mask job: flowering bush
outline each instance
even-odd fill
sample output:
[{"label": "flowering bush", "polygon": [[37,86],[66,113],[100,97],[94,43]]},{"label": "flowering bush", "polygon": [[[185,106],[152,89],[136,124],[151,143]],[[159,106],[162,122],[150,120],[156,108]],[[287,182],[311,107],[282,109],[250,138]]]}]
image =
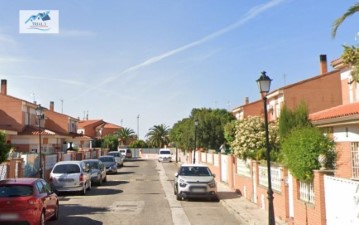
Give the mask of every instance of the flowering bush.
[{"label": "flowering bush", "polygon": [[[248,159],[260,160],[265,159],[266,146],[265,137],[265,128],[264,119],[260,117],[256,116],[254,117],[249,117],[243,120],[239,121],[236,126],[235,136],[235,140],[231,144],[231,146],[235,155],[242,159]],[[269,139],[271,150],[271,160],[276,160],[278,153],[279,146],[278,123],[269,123]]]}]

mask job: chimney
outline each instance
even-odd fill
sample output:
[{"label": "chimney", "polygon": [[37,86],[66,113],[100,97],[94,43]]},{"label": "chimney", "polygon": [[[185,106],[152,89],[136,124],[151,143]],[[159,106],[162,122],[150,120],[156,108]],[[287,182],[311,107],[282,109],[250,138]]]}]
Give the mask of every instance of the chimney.
[{"label": "chimney", "polygon": [[7,80],[3,80],[5,79],[1,80],[1,94],[6,95],[7,95]]},{"label": "chimney", "polygon": [[245,97],[244,103],[246,106],[249,102],[249,97]]},{"label": "chimney", "polygon": [[50,110],[51,111],[53,112],[54,110],[54,101],[50,101],[50,108],[49,106]]},{"label": "chimney", "polygon": [[327,59],[326,55],[320,55],[320,74],[324,74],[328,72],[327,69]]}]

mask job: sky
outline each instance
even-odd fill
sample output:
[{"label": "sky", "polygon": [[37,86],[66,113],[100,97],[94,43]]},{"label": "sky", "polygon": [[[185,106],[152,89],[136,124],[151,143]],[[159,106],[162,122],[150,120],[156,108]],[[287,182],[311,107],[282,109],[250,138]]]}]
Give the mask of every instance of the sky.
[{"label": "sky", "polygon": [[[350,16],[338,30],[335,40],[331,36],[331,27],[335,19],[342,15],[348,8],[357,2],[352,0],[299,0],[144,0],[100,0],[45,1],[1,0],[0,27],[0,79],[7,79],[7,94],[31,102],[35,101],[48,109],[51,101],[55,102],[55,111],[77,118],[101,119],[107,122],[133,129],[143,140],[149,129],[156,125],[164,124],[170,128],[178,121],[189,117],[193,108],[217,108],[231,110],[244,104],[244,99],[248,96],[250,103],[260,98],[256,82],[263,70],[272,80],[272,90],[319,75],[319,57],[322,53],[327,55],[329,71],[333,70],[329,63],[340,57],[344,45],[357,45],[359,36],[358,15]],[[59,10],[59,33],[26,34],[19,32],[19,10]]]}]

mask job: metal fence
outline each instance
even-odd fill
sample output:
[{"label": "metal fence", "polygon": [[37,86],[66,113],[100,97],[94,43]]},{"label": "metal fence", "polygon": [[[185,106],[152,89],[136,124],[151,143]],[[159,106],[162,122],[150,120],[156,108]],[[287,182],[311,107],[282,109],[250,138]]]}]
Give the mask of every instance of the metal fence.
[{"label": "metal fence", "polygon": [[300,181],[300,200],[314,204],[315,201],[314,188],[313,182],[306,182]]},{"label": "metal fence", "polygon": [[[271,167],[271,175],[272,189],[277,191],[280,192],[281,192],[282,171],[283,170],[279,167]],[[264,186],[267,187],[268,187],[268,172],[267,167],[263,166],[259,166],[259,184]]]}]

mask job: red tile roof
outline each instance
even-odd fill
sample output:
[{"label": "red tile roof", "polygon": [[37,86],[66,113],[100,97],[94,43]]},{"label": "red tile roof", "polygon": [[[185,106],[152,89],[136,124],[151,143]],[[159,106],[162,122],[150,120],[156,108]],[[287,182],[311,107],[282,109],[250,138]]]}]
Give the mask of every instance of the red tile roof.
[{"label": "red tile roof", "polygon": [[82,120],[78,122],[78,128],[83,128],[87,126],[93,125],[94,126],[98,126],[99,124],[106,123],[102,120]]},{"label": "red tile roof", "polygon": [[314,113],[310,114],[309,117],[310,120],[315,121],[329,119],[337,118],[341,117],[345,117],[355,115],[359,115],[359,102],[354,103],[348,104],[338,106],[328,109]]},{"label": "red tile roof", "polygon": [[104,127],[104,128],[108,128],[121,129],[121,126],[115,125],[117,124],[106,123]]},{"label": "red tile roof", "polygon": [[[39,129],[37,127],[31,126],[26,126],[24,130],[23,131],[18,134],[20,135],[39,135]],[[45,129],[41,128],[41,135],[56,135],[56,133],[52,131]]]}]

